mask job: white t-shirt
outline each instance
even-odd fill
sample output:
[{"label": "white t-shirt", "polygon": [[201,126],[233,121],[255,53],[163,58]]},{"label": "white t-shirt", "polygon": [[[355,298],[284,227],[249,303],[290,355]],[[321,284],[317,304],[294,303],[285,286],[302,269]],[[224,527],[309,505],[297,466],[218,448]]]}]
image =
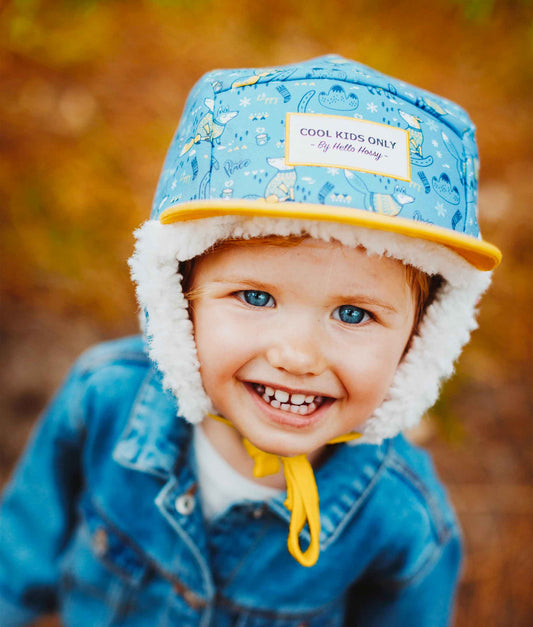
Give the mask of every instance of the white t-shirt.
[{"label": "white t-shirt", "polygon": [[195,451],[198,469],[198,477],[202,507],[205,518],[210,520],[236,502],[248,500],[256,501],[268,499],[279,494],[281,490],[260,484],[249,479],[237,472],[218,452],[212,445],[202,430],[201,426],[195,426],[193,442]]}]

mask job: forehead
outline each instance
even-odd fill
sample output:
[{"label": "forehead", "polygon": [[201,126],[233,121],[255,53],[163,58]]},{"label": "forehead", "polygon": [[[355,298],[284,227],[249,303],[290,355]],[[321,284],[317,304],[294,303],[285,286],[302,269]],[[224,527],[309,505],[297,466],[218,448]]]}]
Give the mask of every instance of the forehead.
[{"label": "forehead", "polygon": [[399,261],[392,258],[370,254],[362,247],[352,248],[335,241],[324,241],[308,237],[299,239],[281,238],[272,238],[236,241],[224,243],[211,252],[203,256],[196,262],[194,271],[195,279],[220,281],[234,278],[245,277],[286,282],[302,280],[314,282],[319,287],[336,285],[341,289],[353,288],[363,283],[371,282],[387,287],[395,285],[400,289],[407,285],[405,266]]}]

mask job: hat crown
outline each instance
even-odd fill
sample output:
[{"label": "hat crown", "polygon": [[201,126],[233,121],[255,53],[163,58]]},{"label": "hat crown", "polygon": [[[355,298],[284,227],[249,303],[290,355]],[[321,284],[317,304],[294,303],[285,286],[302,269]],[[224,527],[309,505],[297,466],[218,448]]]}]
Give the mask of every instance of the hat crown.
[{"label": "hat crown", "polygon": [[202,77],[194,87],[187,101],[182,118],[167,155],[154,200],[152,218],[157,219],[167,208],[193,201],[266,200],[270,202],[291,202],[356,209],[441,226],[454,232],[480,238],[477,216],[477,179],[478,161],[474,126],[465,111],[455,103],[335,54],[281,67],[211,71]]}]

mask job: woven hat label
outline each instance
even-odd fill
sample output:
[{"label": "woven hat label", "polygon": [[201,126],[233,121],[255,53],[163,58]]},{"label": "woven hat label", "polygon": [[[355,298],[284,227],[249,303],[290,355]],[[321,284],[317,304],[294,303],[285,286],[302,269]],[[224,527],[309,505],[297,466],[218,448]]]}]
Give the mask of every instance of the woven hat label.
[{"label": "woven hat label", "polygon": [[299,113],[286,113],[285,161],[288,166],[306,165],[343,168],[380,175],[402,180],[410,181],[409,135],[407,130],[384,124],[336,115]]}]

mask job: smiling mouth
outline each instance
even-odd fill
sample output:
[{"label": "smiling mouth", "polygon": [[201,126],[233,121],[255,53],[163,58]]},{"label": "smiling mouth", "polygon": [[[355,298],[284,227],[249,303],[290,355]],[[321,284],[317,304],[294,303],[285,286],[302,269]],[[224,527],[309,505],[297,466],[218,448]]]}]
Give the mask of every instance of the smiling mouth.
[{"label": "smiling mouth", "polygon": [[284,390],[274,388],[257,383],[250,383],[251,387],[258,396],[273,408],[277,409],[301,416],[307,416],[314,413],[318,409],[325,403],[334,400],[324,396],[300,393],[290,393]]}]

